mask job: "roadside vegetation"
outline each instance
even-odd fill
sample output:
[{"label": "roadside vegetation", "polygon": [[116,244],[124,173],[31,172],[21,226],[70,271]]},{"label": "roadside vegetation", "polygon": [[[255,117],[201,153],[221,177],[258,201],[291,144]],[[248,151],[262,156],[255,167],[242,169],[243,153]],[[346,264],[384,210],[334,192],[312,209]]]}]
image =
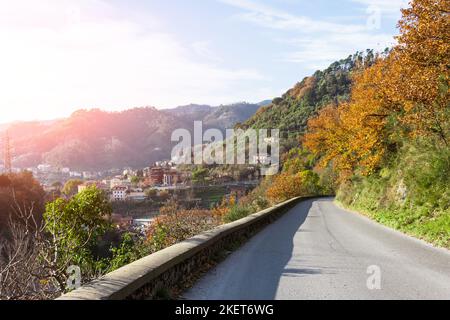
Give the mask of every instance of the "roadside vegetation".
[{"label": "roadside vegetation", "polygon": [[339,189],[337,200],[346,206],[363,213],[381,223],[440,246],[450,248],[450,214],[449,210],[450,196],[450,150],[446,148],[441,148],[427,140],[422,140],[411,144],[407,144],[389,161],[388,165],[374,174],[367,177],[354,176]]},{"label": "roadside vegetation", "polygon": [[403,17],[399,23],[400,34],[397,38],[399,44],[388,53],[377,56],[375,63],[355,73],[350,100],[345,103],[333,104],[321,110],[317,117],[309,121],[307,135],[302,139],[304,146],[319,158],[318,167],[332,169],[337,175],[337,199],[344,205],[365,213],[380,222],[438,245],[450,248],[450,127],[449,70],[450,56],[449,21],[450,5],[448,1],[414,0],[408,9],[403,10]]},{"label": "roadside vegetation", "polygon": [[[263,108],[246,123],[238,125],[244,128],[283,128],[282,169],[278,175],[261,179],[257,172],[241,167],[223,169],[198,167],[193,172],[193,182],[200,186],[207,185],[212,177],[255,180],[260,178],[260,184],[248,194],[231,194],[221,199],[215,194],[209,196],[219,203],[209,209],[185,208],[179,203],[167,201],[156,219],[141,234],[122,229],[111,222],[112,207],[103,192],[92,186],[76,195],[80,181],[73,181],[62,188],[61,194],[46,199],[42,187],[27,173],[0,176],[0,299],[50,299],[70,290],[67,281],[69,266],[79,266],[82,272],[82,283],[86,283],[99,276],[222,224],[232,222],[294,197],[303,196],[337,195],[337,200],[344,206],[361,212],[377,221],[440,246],[450,248],[450,122],[449,75],[450,56],[449,21],[450,3],[444,0],[413,0],[409,9],[403,10],[397,46],[380,54],[369,51],[335,63],[328,69],[304,80],[282,97],[275,99],[271,105]],[[148,198],[156,197],[155,190],[148,190]]]}]

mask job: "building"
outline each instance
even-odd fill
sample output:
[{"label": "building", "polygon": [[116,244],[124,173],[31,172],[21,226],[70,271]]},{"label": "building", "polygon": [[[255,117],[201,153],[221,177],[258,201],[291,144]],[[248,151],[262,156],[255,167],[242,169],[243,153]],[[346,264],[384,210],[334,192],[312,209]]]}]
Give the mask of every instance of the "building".
[{"label": "building", "polygon": [[147,199],[147,197],[145,193],[143,192],[131,192],[127,195],[127,199],[133,201],[143,201]]},{"label": "building", "polygon": [[73,178],[82,178],[83,176],[83,174],[79,172],[73,171],[72,170],[69,174],[70,177]]},{"label": "building", "polygon": [[98,174],[94,172],[84,171],[82,174],[84,179],[93,179],[97,178]]},{"label": "building", "polygon": [[94,186],[98,188],[96,189],[102,190],[106,192],[109,191],[108,185],[104,184],[103,182],[97,181],[88,181],[78,186],[78,193],[79,193],[85,190],[90,187]]},{"label": "building", "polygon": [[69,175],[70,173],[70,168],[64,167],[66,168],[61,168],[61,172],[62,174],[66,174]]},{"label": "building", "polygon": [[47,173],[51,172],[53,168],[52,167],[51,165],[47,164],[39,164],[37,167],[37,168],[40,172]]},{"label": "building", "polygon": [[152,218],[142,218],[140,219],[133,219],[133,223],[132,221],[133,226],[138,227],[147,227],[155,220]]},{"label": "building", "polygon": [[163,185],[166,186],[171,186],[176,185],[181,182],[181,177],[179,173],[175,170],[168,170],[164,173],[163,180]]},{"label": "building", "polygon": [[160,167],[154,167],[150,169],[150,180],[152,185],[162,185],[164,181],[164,175],[165,171],[164,168]]},{"label": "building", "polygon": [[112,197],[111,195],[112,201],[124,201],[127,199],[128,187],[124,186],[116,186],[111,190],[112,194]]},{"label": "building", "polygon": [[116,177],[116,178],[111,179],[110,182],[110,188],[112,189],[118,186],[121,186],[123,181],[122,180],[122,179]]}]

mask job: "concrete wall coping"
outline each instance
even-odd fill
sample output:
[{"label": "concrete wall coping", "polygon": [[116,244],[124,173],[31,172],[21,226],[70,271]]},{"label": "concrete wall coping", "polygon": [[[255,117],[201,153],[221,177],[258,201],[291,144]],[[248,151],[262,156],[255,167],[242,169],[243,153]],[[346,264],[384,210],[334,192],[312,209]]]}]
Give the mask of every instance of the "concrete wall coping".
[{"label": "concrete wall coping", "polygon": [[228,235],[247,227],[301,199],[302,198],[295,198],[287,201],[234,222],[220,226],[150,255],[103,276],[97,280],[85,285],[80,288],[62,296],[56,300],[119,300],[127,298],[143,286],[180,263],[194,256],[202,250],[210,246]]}]

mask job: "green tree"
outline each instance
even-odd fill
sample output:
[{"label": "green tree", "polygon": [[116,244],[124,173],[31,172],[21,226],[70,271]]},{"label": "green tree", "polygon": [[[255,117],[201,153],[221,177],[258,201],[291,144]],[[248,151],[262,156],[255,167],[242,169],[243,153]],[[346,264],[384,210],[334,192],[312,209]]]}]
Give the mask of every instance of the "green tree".
[{"label": "green tree", "polygon": [[204,183],[206,179],[208,176],[208,171],[206,168],[202,168],[200,167],[198,168],[192,172],[192,181],[195,183]]},{"label": "green tree", "polygon": [[78,191],[78,186],[82,184],[83,184],[83,182],[82,180],[74,179],[75,180],[70,180],[66,182],[62,190],[62,193],[67,196],[70,197],[75,195]]},{"label": "green tree", "polygon": [[131,178],[131,182],[133,185],[137,185],[141,180],[142,179],[138,176],[132,176]]},{"label": "green tree", "polygon": [[102,261],[94,256],[93,250],[100,237],[102,237],[111,227],[110,217],[112,210],[105,194],[94,186],[79,193],[69,200],[63,199],[59,199],[47,204],[44,215],[45,225],[45,231],[49,233],[52,240],[52,244],[49,248],[44,257],[47,262],[51,262],[51,267],[53,270],[53,274],[59,284],[64,287],[65,272],[66,268],[71,265],[77,265],[83,270],[83,279],[88,280],[95,277],[102,267],[101,265]]},{"label": "green tree", "polygon": [[148,188],[150,189],[146,189],[145,192],[145,193],[148,198],[152,198],[156,197],[158,193],[156,189]]},{"label": "green tree", "polygon": [[131,233],[126,233],[122,236],[122,240],[119,246],[111,248],[112,258],[109,263],[109,267],[108,271],[113,271],[123,266],[131,263],[143,257],[149,253],[149,248],[146,247],[142,239],[135,235]]}]

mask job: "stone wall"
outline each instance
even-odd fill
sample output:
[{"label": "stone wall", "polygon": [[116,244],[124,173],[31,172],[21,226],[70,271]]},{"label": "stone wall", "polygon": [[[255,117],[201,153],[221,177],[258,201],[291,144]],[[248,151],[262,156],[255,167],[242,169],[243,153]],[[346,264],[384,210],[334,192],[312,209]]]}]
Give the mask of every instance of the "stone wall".
[{"label": "stone wall", "polygon": [[59,300],[131,300],[154,299],[163,291],[170,291],[184,281],[188,276],[198,271],[216,255],[222,251],[229,249],[230,244],[242,243],[264,227],[278,218],[303,199],[296,198],[229,224],[223,225],[141,259],[104,276],[95,281],[59,298]]}]

